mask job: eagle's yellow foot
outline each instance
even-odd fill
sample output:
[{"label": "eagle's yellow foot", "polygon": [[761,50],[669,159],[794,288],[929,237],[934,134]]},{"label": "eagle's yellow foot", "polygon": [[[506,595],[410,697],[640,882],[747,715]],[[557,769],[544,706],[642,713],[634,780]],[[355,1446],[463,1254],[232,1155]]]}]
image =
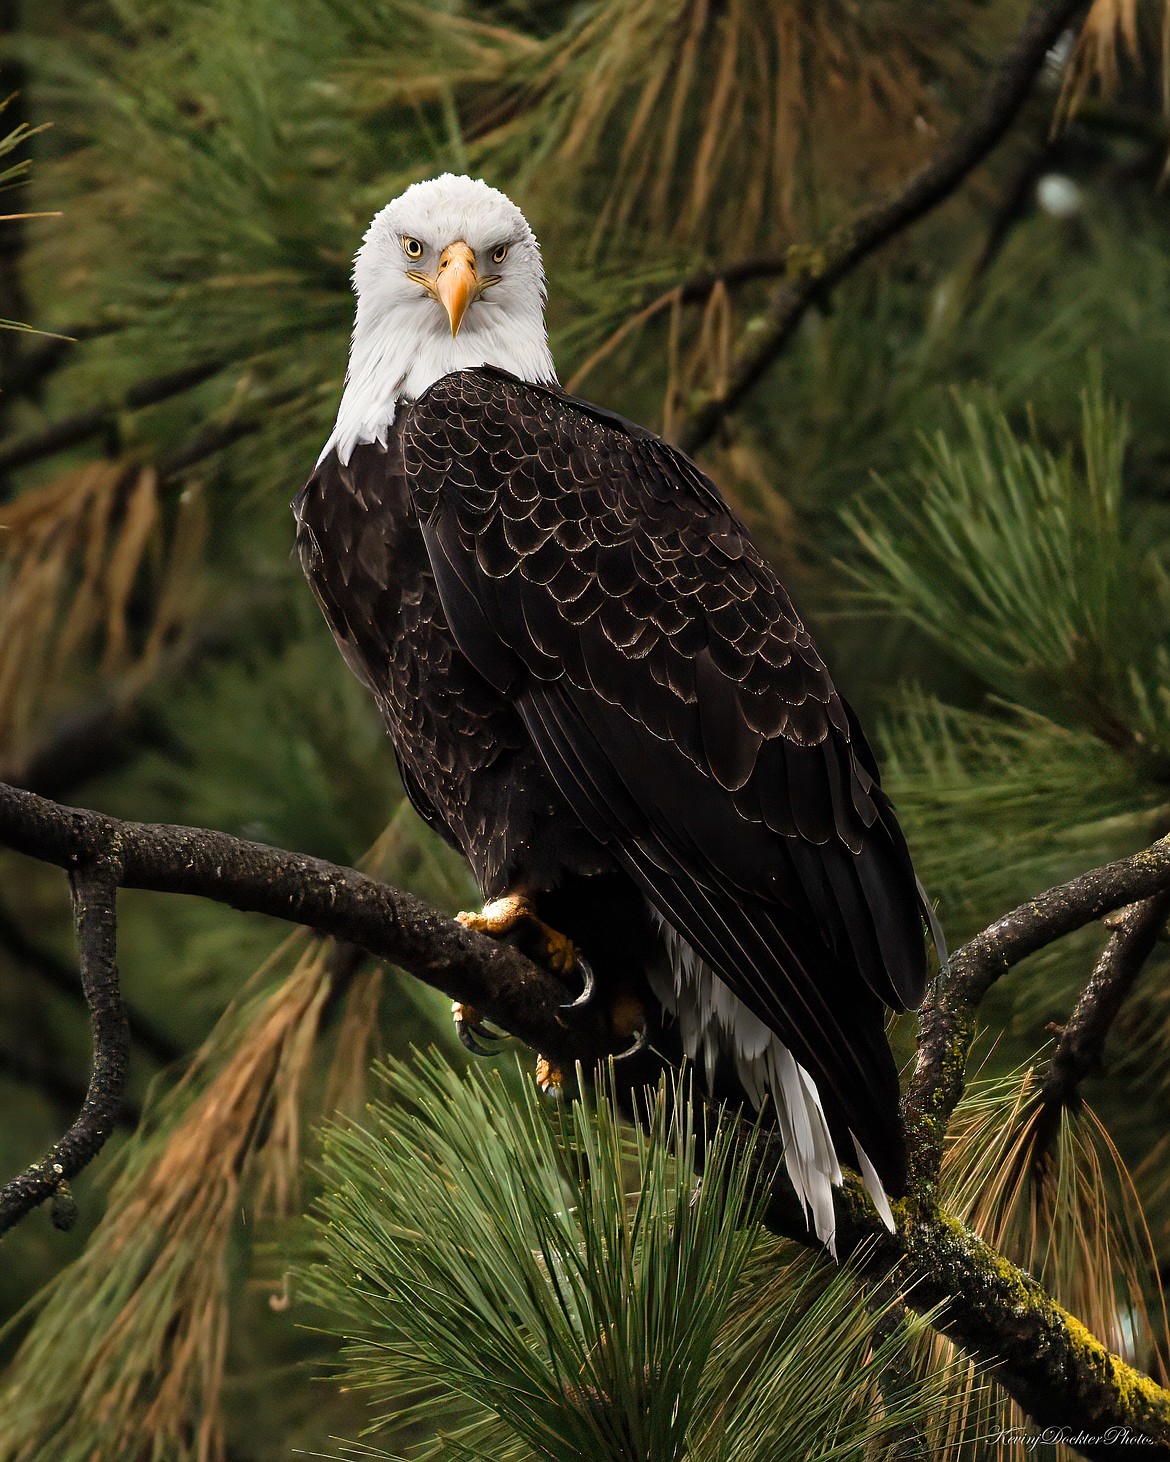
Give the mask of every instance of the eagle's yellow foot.
[{"label": "eagle's yellow foot", "polygon": [[579,959],[576,947],[568,937],[544,923],[535,913],[529,901],[523,895],[510,895],[488,902],[480,913],[468,912],[459,913],[455,918],[466,927],[498,939],[520,931],[535,936],[532,942],[532,955],[541,964],[559,977],[567,978],[578,965]]},{"label": "eagle's yellow foot", "polygon": [[543,1056],[537,1056],[535,1078],[538,1088],[544,1096],[556,1100],[564,1099],[564,1076],[561,1068]]},{"label": "eagle's yellow foot", "polygon": [[488,1045],[482,1044],[485,1040],[493,1044],[499,1043],[500,1037],[491,1032],[485,1030],[482,1015],[472,1006],[454,1000],[452,1004],[452,1015],[458,1037],[463,1046],[471,1053],[478,1056],[491,1056],[497,1053]]}]

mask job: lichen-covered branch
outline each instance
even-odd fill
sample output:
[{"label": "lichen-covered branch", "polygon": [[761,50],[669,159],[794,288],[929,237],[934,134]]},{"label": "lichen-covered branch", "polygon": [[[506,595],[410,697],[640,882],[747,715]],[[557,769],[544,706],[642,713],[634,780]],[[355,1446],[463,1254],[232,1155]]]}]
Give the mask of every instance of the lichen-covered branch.
[{"label": "lichen-covered branch", "polygon": [[789,278],[777,288],[762,315],[745,335],[721,391],[698,404],[687,416],[678,435],[679,444],[688,452],[696,452],[710,440],[727,414],[734,410],[786,347],[805,314],[871,254],[948,198],[998,144],[1023,106],[1052,46],[1084,7],[1084,0],[1040,0],[1030,11],[1015,42],[995,68],[981,96],[976,99],[956,133],[899,191],[862,213],[851,226],[832,235],[820,248],[803,251]]},{"label": "lichen-covered branch", "polygon": [[[1114,1354],[1028,1274],[947,1213],[912,1197],[894,1205],[897,1232],[891,1235],[879,1221],[859,1179],[849,1178],[837,1196],[837,1252],[880,1289],[895,1272],[903,1286],[903,1300],[980,1364],[1037,1425],[1061,1427],[1075,1451],[1091,1459],[1116,1457],[1120,1440],[1128,1436],[1142,1456],[1170,1455],[1170,1392]],[[778,1187],[770,1198],[764,1221],[774,1232],[815,1247],[792,1191]],[[783,1160],[777,1139],[765,1136],[758,1160],[773,1171]]]},{"label": "lichen-covered branch", "polygon": [[1088,1459],[1128,1456],[1128,1441],[1140,1456],[1165,1456],[1170,1445],[1170,1392],[1113,1354],[1074,1316],[1057,1303],[1043,1287],[949,1215],[937,1212],[909,1219],[896,1237],[873,1230],[859,1260],[874,1274],[900,1258],[908,1281],[907,1299],[918,1311],[941,1305],[935,1324],[970,1354],[985,1363],[993,1377],[1040,1427],[1059,1426],[1071,1446]]},{"label": "lichen-covered branch", "polygon": [[[79,926],[90,971],[104,972],[90,1001],[96,1019],[113,1019],[113,885],[198,896],[305,925],[394,964],[481,1013],[564,1065],[591,1065],[618,1045],[601,1011],[564,1026],[565,985],[518,953],[442,916],[419,899],[345,867],[203,829],[127,822],[60,804],[0,783],[0,845],[67,869],[76,881],[101,876],[106,884],[79,883]],[[938,1325],[985,1365],[1034,1418],[1104,1437],[1112,1426],[1170,1447],[1170,1394],[1114,1356],[1029,1277],[933,1204],[934,1169],[920,1160],[916,1169],[920,1189],[898,1206],[899,1232],[891,1236],[880,1224],[859,1182],[847,1184],[839,1201],[838,1248],[878,1280],[897,1262],[905,1278],[907,1302],[920,1311],[944,1305]],[[1112,910],[1170,891],[1169,837],[1140,854],[1074,879],[1008,915],[958,952],[936,986],[923,1025],[924,1051],[909,1103],[912,1148],[929,1152],[959,1096],[973,1010],[996,977],[1025,955]],[[813,1245],[792,1195],[777,1188],[768,1212],[769,1225]],[[117,1044],[101,1040],[111,1057],[100,1072],[106,1111],[117,1082]],[[783,1164],[776,1137],[761,1137],[760,1159],[775,1171]],[[56,1183],[77,1167],[54,1169],[67,1138],[50,1155],[49,1172]],[[1076,1446],[1088,1457],[1112,1455],[1089,1440]],[[44,1177],[37,1202],[50,1194],[55,1184]]]}]

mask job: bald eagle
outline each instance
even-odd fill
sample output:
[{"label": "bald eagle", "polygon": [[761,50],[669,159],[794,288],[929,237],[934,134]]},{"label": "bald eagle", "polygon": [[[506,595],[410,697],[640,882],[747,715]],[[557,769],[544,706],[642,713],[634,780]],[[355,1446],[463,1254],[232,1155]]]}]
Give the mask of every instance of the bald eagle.
[{"label": "bald eagle", "polygon": [[468,859],[487,904],[465,921],[498,935],[538,931],[556,968],[587,970],[592,998],[608,1001],[615,1027],[629,1022],[630,995],[658,1036],[671,1031],[714,1088],[773,1111],[784,1141],[786,1169],[819,1238],[831,1247],[841,1161],[857,1166],[885,1223],[906,1179],[897,1072],[885,1033],[884,1012],[917,1006],[924,990],[928,909],[871,751],[784,589],[745,528],[695,463],[644,429],[563,392],[558,384],[544,325],[545,284],[538,244],[518,207],[482,181],[448,175],[410,187],[375,217],[355,258],[356,313],[348,372],[335,428],[294,507],[300,559],[346,660],[378,700],[407,794],[420,816]]}]

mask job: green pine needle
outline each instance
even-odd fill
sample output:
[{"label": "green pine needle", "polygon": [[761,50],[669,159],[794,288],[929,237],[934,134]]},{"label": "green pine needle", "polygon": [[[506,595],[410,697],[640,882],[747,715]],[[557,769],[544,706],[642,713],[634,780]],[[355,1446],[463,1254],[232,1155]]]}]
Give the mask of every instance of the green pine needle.
[{"label": "green pine needle", "polygon": [[706,1178],[696,1185],[693,1132],[685,1102],[672,1121],[664,1090],[658,1093],[646,1131],[626,1133],[604,1101],[594,1116],[579,1103],[552,1117],[527,1081],[513,1098],[498,1073],[457,1075],[434,1054],[414,1068],[396,1067],[384,1073],[390,1101],[370,1107],[367,1127],[337,1127],[328,1136],[323,1166],[329,1195],[323,1204],[321,1238],[328,1257],[309,1279],[319,1301],[361,1323],[351,1335],[350,1363],[383,1399],[401,1388],[446,1391],[496,1415],[541,1458],[681,1458],[704,1366],[753,1241],[748,1219],[761,1199],[760,1186],[723,1127],[707,1147]]},{"label": "green pine needle", "polygon": [[[349,1384],[369,1392],[378,1418],[371,1429],[409,1447],[413,1461],[442,1456],[681,1462],[792,1462],[809,1457],[862,1459],[896,1424],[922,1420],[937,1403],[939,1377],[879,1392],[878,1379],[905,1340],[873,1341],[874,1320],[850,1275],[797,1261],[753,1224],[765,1189],[737,1123],[721,1120],[705,1144],[702,1180],[697,1178],[688,1075],[660,1084],[638,1131],[621,1124],[610,1096],[553,1112],[525,1079],[513,1093],[498,1072],[457,1074],[433,1054],[381,1072],[387,1096],[370,1107],[364,1125],[334,1126],[326,1135],[317,1235],[324,1256],[304,1275],[309,1297],[346,1339],[342,1370]],[[367,1440],[346,1456],[402,1457]]]},{"label": "green pine needle", "polygon": [[1088,731],[1071,729],[1016,705],[996,705],[987,714],[953,708],[915,688],[908,688],[879,727],[883,769],[927,887],[943,900],[943,917],[963,921],[951,938],[965,937],[984,920],[1082,869],[1128,853],[1147,840],[1149,828],[1167,802],[1165,790],[1150,784],[1135,766]]},{"label": "green pine needle", "polygon": [[1035,433],[1022,439],[990,398],[961,402],[962,436],[957,444],[944,432],[924,441],[924,460],[901,487],[884,486],[878,498],[846,515],[872,562],[854,573],[868,604],[904,616],[982,677],[997,694],[1075,708],[1104,735],[1126,731],[1118,721],[1126,665],[1158,637],[1149,634],[1151,614],[1164,626],[1169,602],[1150,603],[1151,577],[1143,558],[1122,534],[1121,478],[1126,442],[1125,420],[1094,382],[1083,395],[1081,465],[1042,446]]}]

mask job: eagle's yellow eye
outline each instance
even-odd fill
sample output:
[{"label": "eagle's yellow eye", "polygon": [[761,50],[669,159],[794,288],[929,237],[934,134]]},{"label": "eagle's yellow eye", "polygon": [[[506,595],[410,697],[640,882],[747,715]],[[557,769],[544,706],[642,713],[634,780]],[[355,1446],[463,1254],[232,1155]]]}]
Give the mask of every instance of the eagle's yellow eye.
[{"label": "eagle's yellow eye", "polygon": [[408,258],[415,260],[421,258],[423,251],[423,247],[420,241],[409,236],[403,236],[402,241],[402,246]]},{"label": "eagle's yellow eye", "polygon": [[508,253],[508,245],[502,244],[493,251],[492,256],[492,262],[496,264],[502,264]]}]

